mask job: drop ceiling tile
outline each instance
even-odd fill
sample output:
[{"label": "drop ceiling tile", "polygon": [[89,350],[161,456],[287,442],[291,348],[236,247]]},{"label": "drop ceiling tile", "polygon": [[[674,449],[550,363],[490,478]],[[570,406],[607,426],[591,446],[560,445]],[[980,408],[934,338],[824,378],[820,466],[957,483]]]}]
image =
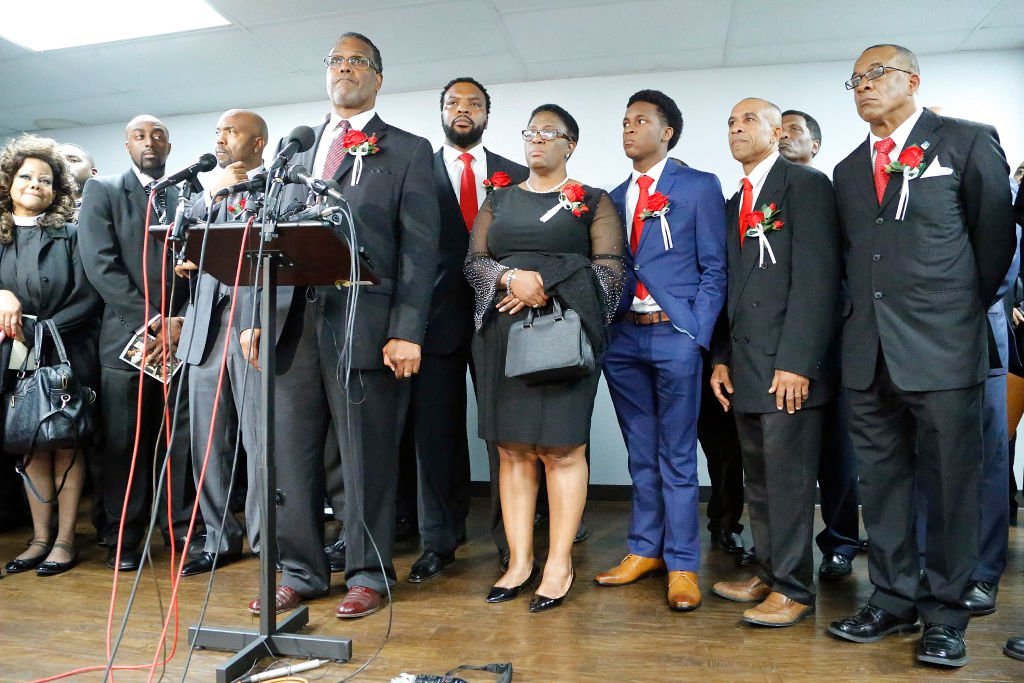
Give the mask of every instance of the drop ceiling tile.
[{"label": "drop ceiling tile", "polygon": [[[253,0],[208,0],[209,4],[220,13],[234,23],[245,26],[254,26],[265,23],[298,20],[306,20],[337,15],[351,16],[359,11],[348,4],[322,0],[290,0],[286,2],[253,2]],[[379,10],[400,11],[405,7],[421,4],[429,4],[432,0],[374,0],[372,6]],[[482,4],[482,0],[476,0],[478,4]]]},{"label": "drop ceiling tile", "polygon": [[1020,27],[1024,27],[1024,3],[1019,0],[1002,0],[985,19],[982,25],[987,28]]},{"label": "drop ceiling tile", "polygon": [[959,50],[980,50],[1013,49],[1024,48],[1024,27],[1016,26],[1005,26],[1001,27],[983,27],[977,29],[959,45]]}]

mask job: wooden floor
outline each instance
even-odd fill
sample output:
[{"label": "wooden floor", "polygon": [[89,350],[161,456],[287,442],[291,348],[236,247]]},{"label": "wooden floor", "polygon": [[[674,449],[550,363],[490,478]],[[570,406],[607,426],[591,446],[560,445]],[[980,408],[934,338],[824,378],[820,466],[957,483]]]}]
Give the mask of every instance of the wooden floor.
[{"label": "wooden floor", "polygon": [[[743,607],[709,594],[715,580],[747,578],[730,556],[706,547],[700,575],[705,604],[693,613],[672,613],[664,604],[664,578],[654,578],[623,588],[599,588],[590,577],[620,559],[630,509],[626,503],[591,503],[586,514],[592,537],[575,548],[577,582],[563,607],[534,616],[527,612],[528,597],[493,606],[482,600],[496,576],[496,555],[483,526],[483,501],[474,501],[469,543],[458,551],[458,561],[435,580],[415,586],[404,580],[419,551],[413,546],[400,547],[395,561],[401,581],[395,589],[392,634],[380,654],[356,680],[387,681],[401,672],[441,673],[462,663],[513,662],[516,681],[729,681],[1024,680],[1024,664],[1000,653],[1007,636],[1024,633],[1024,529],[1010,529],[1010,562],[1003,579],[997,614],[976,619],[968,630],[970,665],[952,671],[918,666],[913,657],[916,637],[891,637],[878,644],[856,644],[834,639],[824,631],[830,621],[856,611],[870,593],[865,556],[856,559],[854,576],[842,583],[820,585],[816,616],[796,626],[780,630],[749,627],[738,620]],[[85,515],[78,530],[84,561],[70,573],[43,579],[31,573],[7,576],[0,582],[0,681],[27,681],[81,667],[104,664],[104,630],[113,573],[104,567],[105,550],[92,544]],[[336,574],[331,596],[310,602],[309,633],[353,638],[354,660],[303,674],[308,680],[340,681],[366,662],[384,642],[389,616],[387,611],[356,621],[337,620],[332,612],[344,588]],[[151,663],[160,629],[160,605],[168,605],[167,553],[158,541],[154,557],[158,575],[146,571],[116,664]],[[205,621],[209,625],[258,628],[244,607],[257,593],[258,565],[252,557],[219,570]],[[163,681],[180,681],[185,670],[187,625],[197,621],[208,575],[182,581],[178,651],[167,666]],[[200,649],[194,653],[184,681],[212,681],[225,653]],[[0,534],[0,559],[6,561],[22,550],[29,529]],[[126,574],[119,589],[118,623],[134,574]],[[143,672],[117,673],[115,681],[146,681]],[[101,673],[91,673],[73,680],[100,681]],[[493,676],[465,676],[470,681],[494,681]]]}]

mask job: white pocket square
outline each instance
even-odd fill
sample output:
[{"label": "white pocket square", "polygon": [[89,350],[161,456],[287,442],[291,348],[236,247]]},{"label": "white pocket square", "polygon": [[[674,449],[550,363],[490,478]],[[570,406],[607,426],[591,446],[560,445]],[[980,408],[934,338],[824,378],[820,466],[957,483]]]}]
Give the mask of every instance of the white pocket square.
[{"label": "white pocket square", "polygon": [[920,176],[922,179],[950,175],[953,173],[953,168],[942,166],[937,155],[934,160],[928,165]]}]

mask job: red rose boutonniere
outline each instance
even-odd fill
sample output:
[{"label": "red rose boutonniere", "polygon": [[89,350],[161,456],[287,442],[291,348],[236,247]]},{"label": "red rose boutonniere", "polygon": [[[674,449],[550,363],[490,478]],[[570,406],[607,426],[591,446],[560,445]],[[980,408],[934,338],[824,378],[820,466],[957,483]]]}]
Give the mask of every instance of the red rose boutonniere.
[{"label": "red rose boutonniere", "polygon": [[506,172],[500,171],[496,171],[490,178],[486,179],[482,182],[486,192],[489,196],[495,189],[506,187],[511,185],[511,178]]},{"label": "red rose boutonniere", "polygon": [[246,198],[243,197],[239,202],[233,205],[229,206],[227,210],[232,217],[236,217],[240,214],[245,211],[246,205]]},{"label": "red rose boutonniere", "polygon": [[666,250],[673,248],[672,236],[668,222],[665,216],[669,211],[670,203],[667,197],[658,191],[649,196],[645,205],[640,214],[640,219],[645,220],[652,218],[659,218],[664,248]]},{"label": "red rose boutonniere", "polygon": [[896,220],[904,220],[909,203],[910,181],[920,176],[927,166],[924,162],[925,151],[930,147],[927,141],[919,145],[914,145],[904,148],[899,155],[897,161],[889,163],[883,170],[891,175],[897,173],[902,174],[902,183],[899,200],[895,216]]},{"label": "red rose boutonniere", "polygon": [[380,150],[377,144],[377,135],[367,136],[363,131],[351,129],[342,136],[342,146],[355,158],[350,185],[355,186],[359,181],[363,167],[363,156],[377,154]]},{"label": "red rose boutonniere", "polygon": [[772,264],[777,263],[770,244],[767,239],[766,233],[781,230],[785,223],[778,219],[780,212],[774,202],[762,206],[759,211],[752,211],[745,216],[744,221],[746,228],[745,237],[757,237],[759,241],[759,267],[765,268],[764,256],[767,252]]},{"label": "red rose boutonniere", "polygon": [[585,196],[585,192],[581,184],[575,183],[565,185],[559,196],[559,200],[562,207],[571,211],[575,217],[580,217],[584,213],[589,212],[589,208],[585,206],[583,200]]}]

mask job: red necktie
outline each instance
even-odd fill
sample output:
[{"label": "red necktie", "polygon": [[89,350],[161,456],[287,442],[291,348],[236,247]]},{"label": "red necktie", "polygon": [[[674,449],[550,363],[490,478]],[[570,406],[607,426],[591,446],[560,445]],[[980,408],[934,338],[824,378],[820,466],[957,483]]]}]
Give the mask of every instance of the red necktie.
[{"label": "red necktie", "polygon": [[[639,188],[639,194],[632,221],[632,227],[630,239],[630,248],[634,255],[636,254],[643,231],[644,221],[641,216],[646,207],[649,197],[649,189],[655,180],[648,175],[642,175],[637,179],[636,183]],[[643,300],[649,295],[648,291],[643,283],[638,280],[635,292],[636,298]]]},{"label": "red necktie", "polygon": [[338,132],[331,144],[324,164],[323,175],[323,179],[333,179],[343,160],[347,151],[342,142],[345,135],[351,128],[350,121],[342,119],[335,128]]},{"label": "red necktie", "polygon": [[741,206],[739,216],[739,243],[741,247],[743,246],[747,227],[747,219],[752,210],[753,187],[748,178],[744,177],[741,181],[742,185]]},{"label": "red necktie", "polygon": [[896,145],[892,139],[887,137],[874,143],[875,155],[873,172],[875,189],[879,204],[881,205],[889,178],[889,174],[884,171],[885,167],[891,162],[889,155]]},{"label": "red necktie", "polygon": [[463,216],[467,231],[471,231],[474,221],[479,209],[477,198],[475,174],[472,169],[472,162],[475,158],[467,151],[458,157],[464,166],[461,177],[459,200],[461,212]]}]

